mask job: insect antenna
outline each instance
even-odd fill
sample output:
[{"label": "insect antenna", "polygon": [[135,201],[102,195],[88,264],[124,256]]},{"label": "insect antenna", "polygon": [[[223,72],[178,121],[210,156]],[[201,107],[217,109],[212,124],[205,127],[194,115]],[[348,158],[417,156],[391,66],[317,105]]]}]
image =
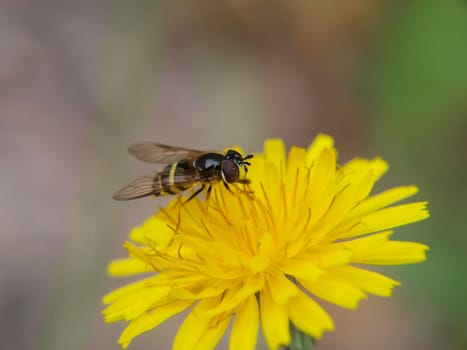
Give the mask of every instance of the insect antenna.
[{"label": "insect antenna", "polygon": [[242,158],[242,163],[246,165],[249,165],[250,167],[251,163],[250,162],[246,162],[244,161],[252,158],[253,158],[254,155],[252,154],[247,155],[246,157]]}]

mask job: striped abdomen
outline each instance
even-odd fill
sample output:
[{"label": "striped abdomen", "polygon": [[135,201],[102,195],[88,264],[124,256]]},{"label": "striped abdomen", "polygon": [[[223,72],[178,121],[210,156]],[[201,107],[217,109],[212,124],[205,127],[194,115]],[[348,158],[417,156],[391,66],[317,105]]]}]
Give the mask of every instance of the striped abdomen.
[{"label": "striped abdomen", "polygon": [[190,166],[190,162],[187,160],[181,160],[165,167],[154,179],[154,195],[158,196],[171,195],[176,194],[185,190],[189,189],[194,183],[194,169]]}]

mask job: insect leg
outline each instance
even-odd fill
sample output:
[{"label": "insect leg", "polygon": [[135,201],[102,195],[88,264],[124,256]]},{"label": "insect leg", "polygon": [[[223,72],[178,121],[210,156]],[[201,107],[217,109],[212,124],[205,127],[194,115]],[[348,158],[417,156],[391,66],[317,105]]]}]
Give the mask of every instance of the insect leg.
[{"label": "insect leg", "polygon": [[240,184],[244,185],[243,186],[243,189],[239,188],[239,186],[236,186],[236,187],[240,192],[251,196],[251,195],[255,192],[251,190],[249,184],[252,182],[248,179],[242,178],[244,179],[238,179],[235,185]]},{"label": "insect leg", "polygon": [[[186,202],[188,202],[194,198],[200,193],[204,190],[205,186],[204,183],[200,188],[191,195]],[[208,190],[208,194],[210,192],[211,186],[210,186]]]},{"label": "insect leg", "polygon": [[[234,193],[228,184],[224,181],[223,182],[223,183],[226,189],[233,195],[234,195]],[[235,187],[235,184],[234,185]]]},{"label": "insect leg", "polygon": [[209,200],[212,188],[211,184],[208,188],[206,196],[206,202],[210,201]]},{"label": "insect leg", "polygon": [[252,182],[248,179],[238,179],[237,182],[243,184],[247,185],[251,183]]}]

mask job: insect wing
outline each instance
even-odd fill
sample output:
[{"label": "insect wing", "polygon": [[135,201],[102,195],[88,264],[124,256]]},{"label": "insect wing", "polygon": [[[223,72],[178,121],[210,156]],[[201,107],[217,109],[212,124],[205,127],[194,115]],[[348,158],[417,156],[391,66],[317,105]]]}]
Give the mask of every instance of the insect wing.
[{"label": "insect wing", "polygon": [[146,175],[136,179],[113,195],[113,199],[121,201],[136,199],[151,195],[161,195],[174,194],[189,188],[200,181],[196,176],[187,174],[175,175],[171,183],[167,183],[160,178],[160,173],[156,173],[154,174]]},{"label": "insect wing", "polygon": [[150,175],[146,175],[136,179],[121,189],[113,195],[113,199],[122,201],[127,200],[135,199],[147,196],[152,194],[155,192],[154,187],[155,179],[157,179],[158,173]]},{"label": "insect wing", "polygon": [[180,147],[172,146],[151,142],[143,142],[131,145],[128,149],[129,153],[138,159],[144,162],[151,163],[159,163],[168,164],[176,162],[180,160],[185,159],[194,158],[199,156],[205,152]]}]

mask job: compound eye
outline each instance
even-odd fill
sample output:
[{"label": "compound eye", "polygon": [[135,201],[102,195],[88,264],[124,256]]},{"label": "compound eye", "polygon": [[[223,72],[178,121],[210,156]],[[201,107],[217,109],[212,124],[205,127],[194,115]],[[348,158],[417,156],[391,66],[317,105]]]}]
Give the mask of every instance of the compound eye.
[{"label": "compound eye", "polygon": [[231,160],[225,160],[223,163],[223,169],[222,167],[223,176],[224,180],[228,183],[233,183],[237,181],[239,177],[239,168],[235,162]]}]

